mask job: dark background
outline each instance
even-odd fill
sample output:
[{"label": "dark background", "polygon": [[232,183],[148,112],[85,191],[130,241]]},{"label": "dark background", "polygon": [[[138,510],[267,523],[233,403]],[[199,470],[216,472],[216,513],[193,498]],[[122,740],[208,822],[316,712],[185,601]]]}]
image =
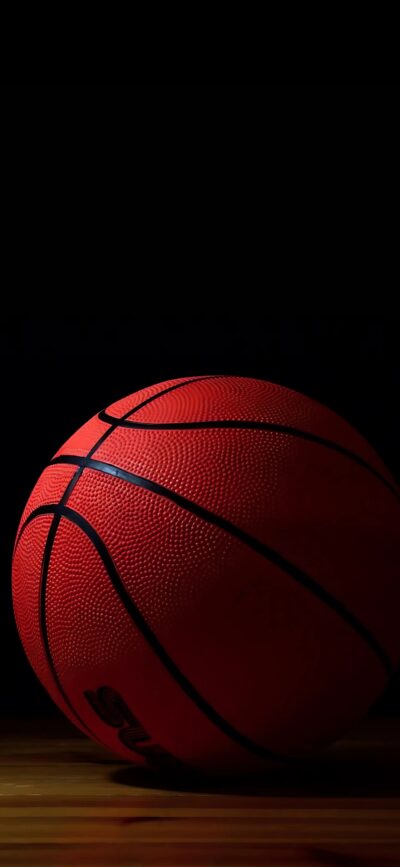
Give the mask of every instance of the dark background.
[{"label": "dark background", "polygon": [[[25,660],[14,626],[11,601],[10,565],[13,542],[21,511],[42,469],[62,442],[94,413],[121,397],[147,385],[170,378],[211,373],[230,373],[264,378],[298,390],[328,405],[355,426],[374,446],[399,482],[399,401],[400,369],[398,347],[398,318],[363,316],[240,316],[230,317],[186,316],[154,317],[151,310],[132,318],[95,317],[11,318],[0,324],[3,415],[1,427],[2,482],[0,634],[2,669],[1,705],[4,713],[31,715],[57,712]],[[396,677],[375,712],[400,713],[400,678]]]}]

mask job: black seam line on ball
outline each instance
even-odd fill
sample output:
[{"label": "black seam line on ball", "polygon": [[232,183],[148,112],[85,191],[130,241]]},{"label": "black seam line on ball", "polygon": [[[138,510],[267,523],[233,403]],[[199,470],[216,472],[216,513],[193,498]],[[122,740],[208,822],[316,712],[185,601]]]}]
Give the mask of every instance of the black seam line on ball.
[{"label": "black seam line on ball", "polygon": [[[91,730],[81,717],[72,704],[62,685],[55,667],[51,651],[47,629],[46,616],[46,600],[47,582],[51,556],[55,539],[61,518],[61,513],[55,513],[47,536],[42,561],[40,587],[39,626],[46,657],[49,666],[54,680],[61,695],[73,715],[89,735],[94,736]],[[29,521],[25,522],[23,529]]]},{"label": "black seam line on ball", "polygon": [[[103,433],[101,437],[89,451],[87,457],[91,457],[94,453],[110,435],[114,430],[129,419],[134,414],[150,403],[163,396],[171,392],[197,382],[210,379],[225,378],[221,375],[210,375],[208,376],[198,377],[180,382],[168,387],[157,393],[152,395],[128,411],[119,418],[110,416],[111,422],[111,427]],[[101,420],[101,412],[98,416]],[[102,412],[106,413],[106,409]]]},{"label": "black seam line on ball", "polygon": [[370,631],[345,605],[306,573],[285,558],[278,552],[252,536],[226,519],[215,514],[203,507],[170,489],[139,475],[123,470],[116,466],[102,461],[93,460],[71,455],[62,455],[51,463],[69,463],[108,474],[167,498],[174,503],[204,520],[222,529],[242,542],[267,559],[291,577],[332,610],[357,633],[375,654],[389,676],[393,674],[393,667],[389,655]]},{"label": "black seam line on ball", "polygon": [[357,463],[372,474],[382,483],[399,499],[399,493],[395,486],[390,483],[382,474],[356,453],[334,442],[309,432],[289,426],[274,423],[240,420],[231,420],[170,423],[159,423],[155,424],[140,422],[132,422],[126,419],[117,419],[103,410],[98,414],[99,420],[118,426],[138,430],[181,430],[214,429],[260,430],[285,434],[312,442],[333,450]]},{"label": "black seam line on ball", "polygon": [[74,510],[64,505],[56,504],[49,504],[38,507],[30,514],[25,523],[23,529],[39,515],[54,514],[58,519],[65,518],[80,528],[92,542],[102,561],[112,585],[128,614],[167,671],[177,683],[183,691],[206,717],[229,738],[248,751],[262,758],[291,762],[295,762],[296,758],[275,753],[263,747],[238,731],[209,704],[186,677],[167,652],[143,616],[125,587],[112,558],[104,542],[93,527],[84,517]]},{"label": "black seam line on ball", "polygon": [[[221,374],[193,378],[183,382],[179,382],[149,397],[119,418],[110,417],[113,421],[112,425],[106,430],[90,449],[86,457],[91,458],[94,453],[122,422],[146,405],[167,393],[199,381],[220,378],[227,378]],[[60,500],[60,504],[64,505],[67,503],[72,492],[83,472],[84,467],[80,466],[69,482],[63,495]],[[17,547],[20,537],[25,526],[25,523],[20,529],[14,545],[14,553]],[[61,463],[56,456],[50,463]],[[100,412],[98,417],[100,418]]]},{"label": "black seam line on ball", "polygon": [[122,420],[127,420],[132,415],[156,399],[166,394],[194,383],[205,380],[227,378],[221,374],[214,374],[205,376],[197,377],[181,382],[176,383],[153,395],[147,398],[139,404],[133,409],[123,415]]},{"label": "black seam line on ball", "polygon": [[[124,414],[121,419],[112,417],[113,420],[111,425],[100,437],[91,448],[87,454],[87,458],[91,458],[94,453],[113,432],[119,426],[121,421],[126,421],[132,415],[151,402],[167,393],[199,381],[206,379],[210,379],[221,378],[221,375],[209,375],[211,376],[198,377],[178,383],[152,395]],[[80,467],[70,481],[59,503],[64,505],[68,502],[69,498],[83,471],[83,467]]]}]

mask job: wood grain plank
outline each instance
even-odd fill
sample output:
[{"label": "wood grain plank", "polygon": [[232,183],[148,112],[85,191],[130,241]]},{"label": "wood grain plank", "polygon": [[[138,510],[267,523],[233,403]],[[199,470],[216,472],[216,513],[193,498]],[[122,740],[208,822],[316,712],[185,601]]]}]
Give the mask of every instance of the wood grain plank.
[{"label": "wood grain plank", "polygon": [[271,768],[261,779],[233,780],[206,780],[198,777],[162,778],[125,765],[75,732],[63,720],[4,722],[1,743],[0,776],[0,864],[5,867],[77,866],[126,867],[133,865],[189,865],[247,867],[254,865],[296,865],[302,867],[317,865],[388,867],[400,866],[400,720],[372,719],[350,737],[334,746],[323,756],[299,769]]}]

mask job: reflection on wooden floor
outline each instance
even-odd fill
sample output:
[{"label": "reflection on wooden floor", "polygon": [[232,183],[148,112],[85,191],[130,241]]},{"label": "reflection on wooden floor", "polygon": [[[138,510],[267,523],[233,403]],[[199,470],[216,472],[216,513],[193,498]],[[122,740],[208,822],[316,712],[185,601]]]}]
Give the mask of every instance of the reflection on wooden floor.
[{"label": "reflection on wooden floor", "polygon": [[138,865],[167,865],[175,867],[230,865],[280,865],[356,867],[400,867],[400,719],[370,719],[358,732],[332,748],[322,760],[299,770],[274,769],[261,780],[236,782],[160,779],[123,764],[81,736],[60,719],[10,722],[3,724],[0,769],[0,865],[27,867],[86,867],[131,867]]}]

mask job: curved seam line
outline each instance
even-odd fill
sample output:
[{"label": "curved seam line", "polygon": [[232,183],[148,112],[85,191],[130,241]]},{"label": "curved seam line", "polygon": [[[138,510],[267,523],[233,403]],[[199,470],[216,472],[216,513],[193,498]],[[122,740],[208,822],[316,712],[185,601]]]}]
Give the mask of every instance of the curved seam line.
[{"label": "curved seam line", "polygon": [[52,554],[57,532],[61,518],[60,514],[54,513],[48,532],[42,558],[39,594],[39,628],[42,638],[46,658],[55,683],[66,705],[81,725],[92,737],[96,737],[90,728],[84,721],[72,704],[60,681],[52,656],[46,622],[46,600],[47,582]]},{"label": "curved seam line", "polygon": [[362,457],[341,445],[312,433],[293,427],[274,423],[240,420],[202,421],[196,422],[164,423],[154,424],[142,422],[131,422],[123,417],[118,419],[103,410],[98,415],[100,420],[111,424],[115,427],[123,427],[135,430],[180,430],[225,429],[252,430],[259,430],[285,434],[318,444],[330,449],[357,463],[373,475],[399,499],[399,493],[394,485],[364,459]]},{"label": "curved seam line", "polygon": [[[169,386],[165,389],[152,395],[125,413],[117,422],[123,421],[149,403],[154,401],[165,394],[198,381],[220,378],[227,378],[222,374],[216,375],[209,375],[186,380],[184,382],[180,381],[172,386]],[[76,484],[81,476],[83,471],[83,467],[79,467],[77,471],[70,480],[64,493],[60,500],[60,504],[66,504]],[[111,424],[111,426],[104,432],[87,453],[86,457],[91,458],[94,453],[120,424]],[[17,536],[14,547],[15,552],[21,533],[21,529]],[[52,463],[57,461],[57,457],[53,457],[48,466]]]},{"label": "curved seam line", "polygon": [[275,753],[263,747],[239,732],[209,704],[186,677],[169,655],[141,613],[139,609],[125,587],[113,560],[104,542],[92,525],[79,513],[69,507],[59,504],[48,504],[36,508],[27,518],[22,530],[39,515],[53,514],[54,516],[63,517],[79,527],[94,545],[103,563],[110,581],[127,613],[166,669],[185,693],[205,716],[227,736],[247,750],[265,759],[272,759],[290,762],[296,761],[296,758]]},{"label": "curved seam line", "polygon": [[147,478],[124,470],[112,464],[72,455],[61,455],[51,463],[71,463],[83,467],[108,474],[167,498],[175,504],[196,515],[207,522],[219,527],[244,543],[278,567],[315,596],[332,610],[357,633],[374,652],[388,675],[392,675],[393,668],[389,655],[370,631],[344,604],[301,569],[287,560],[278,552],[249,534],[226,519],[219,516],[170,489]]},{"label": "curved seam line", "polygon": [[222,374],[216,374],[212,375],[208,375],[185,380],[184,382],[180,381],[153,395],[143,401],[121,417],[125,421],[132,415],[159,397],[161,397],[168,393],[179,389],[191,384],[205,380],[225,378],[227,377]]}]

